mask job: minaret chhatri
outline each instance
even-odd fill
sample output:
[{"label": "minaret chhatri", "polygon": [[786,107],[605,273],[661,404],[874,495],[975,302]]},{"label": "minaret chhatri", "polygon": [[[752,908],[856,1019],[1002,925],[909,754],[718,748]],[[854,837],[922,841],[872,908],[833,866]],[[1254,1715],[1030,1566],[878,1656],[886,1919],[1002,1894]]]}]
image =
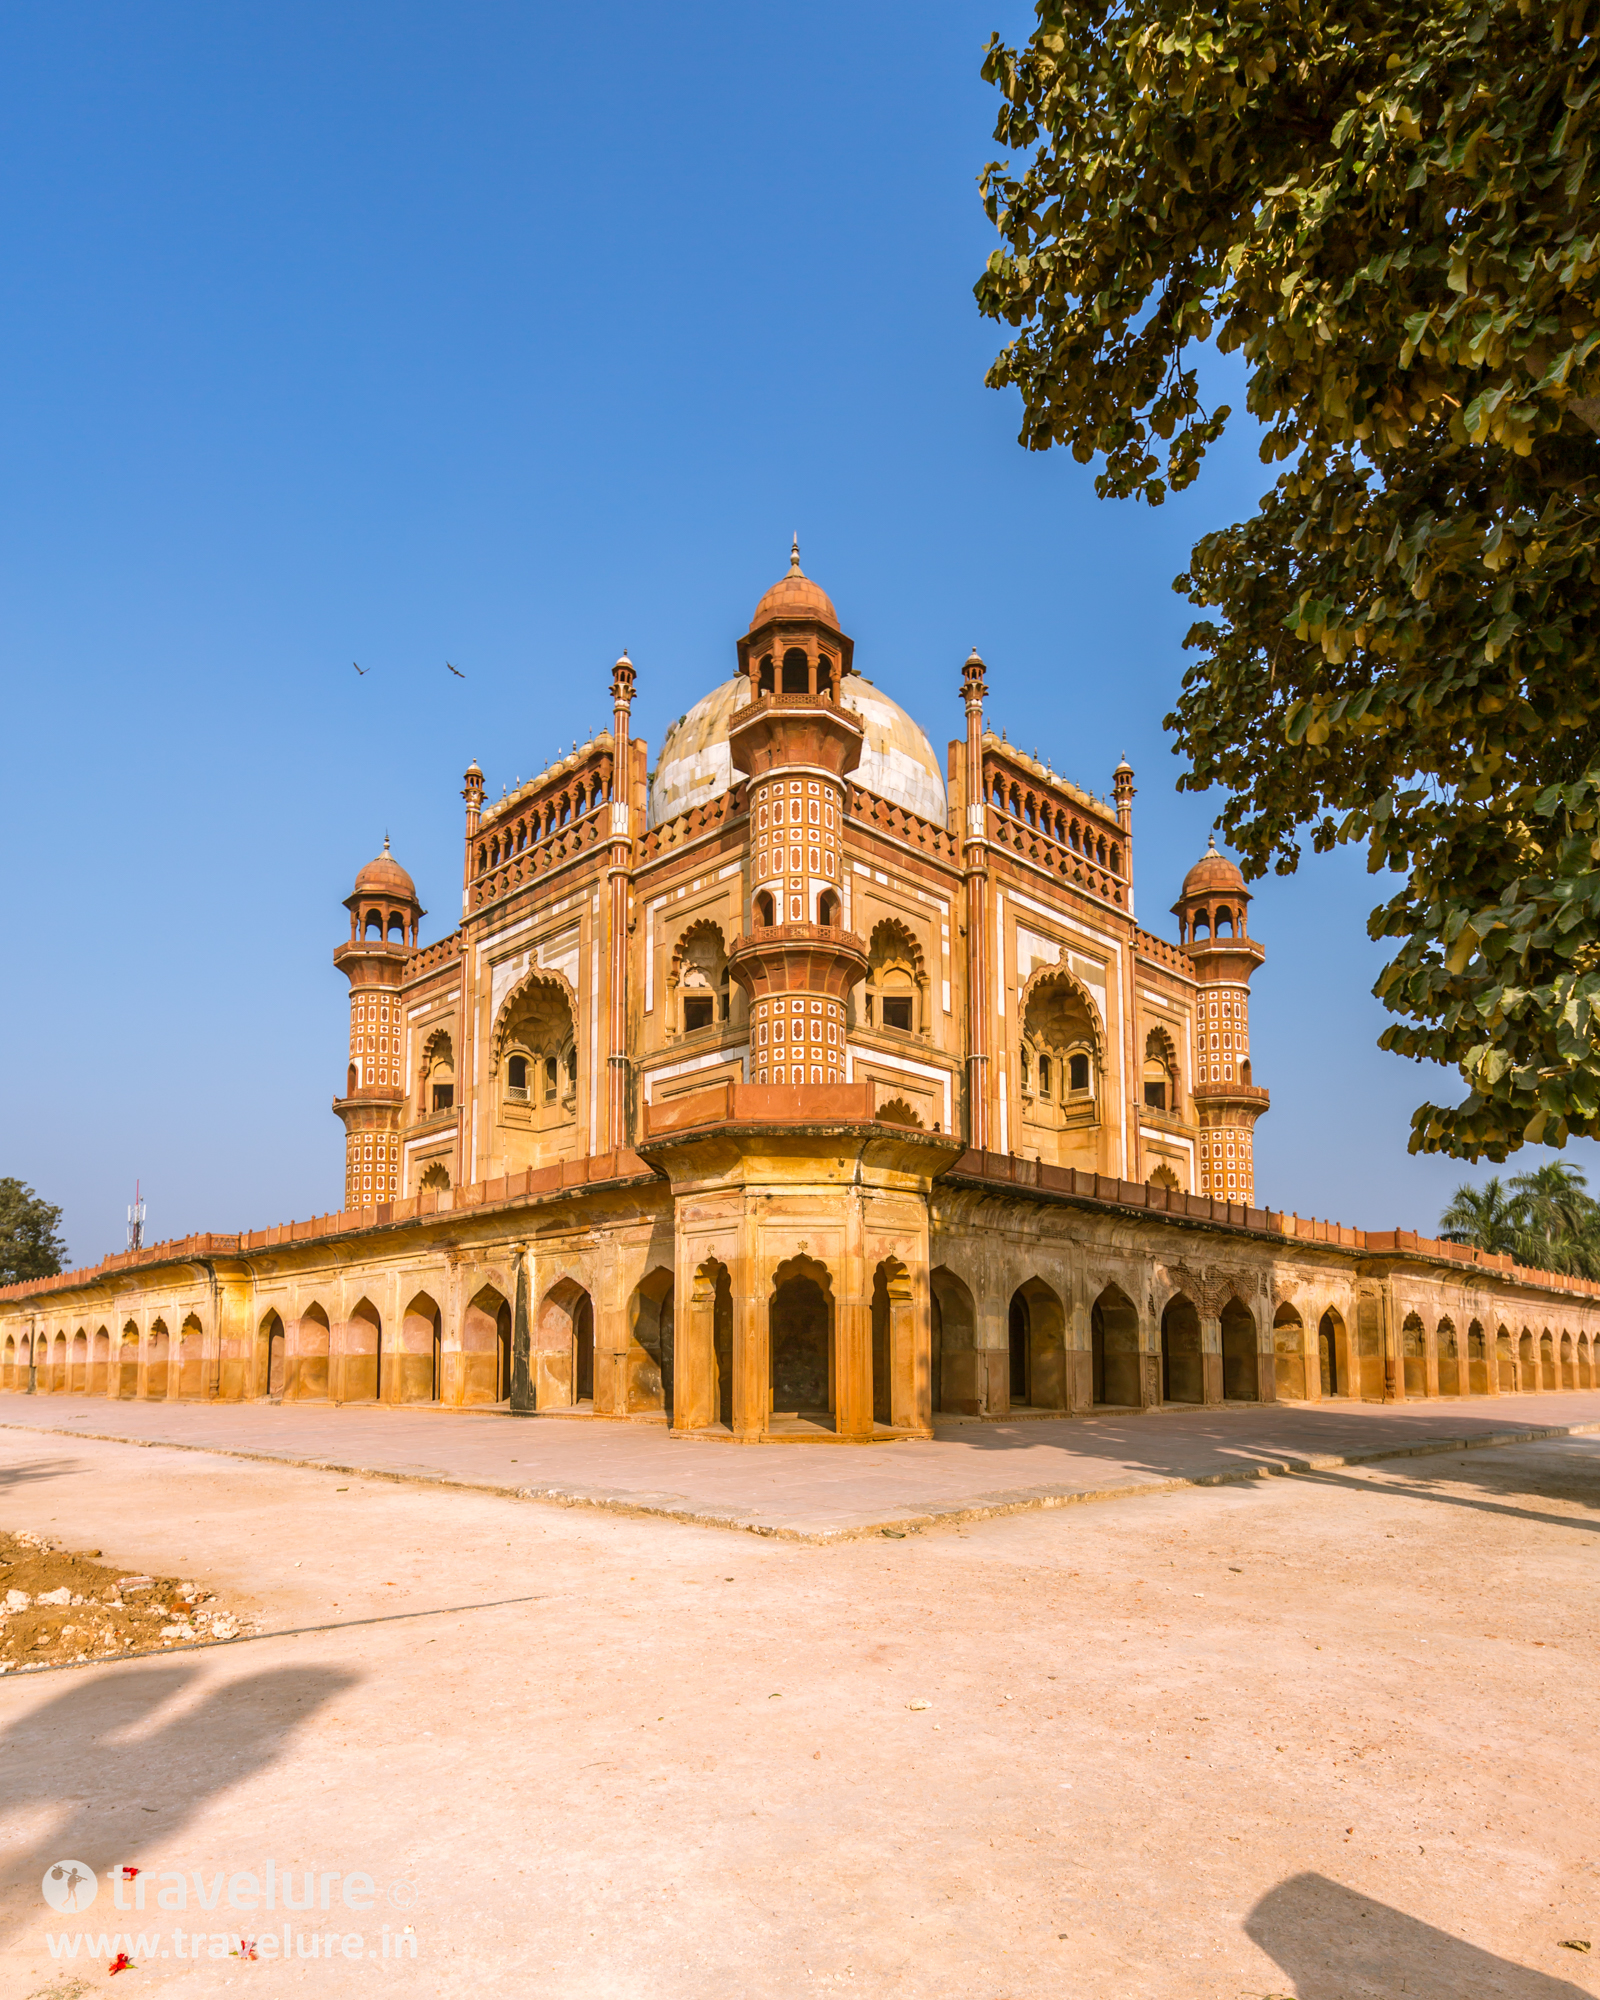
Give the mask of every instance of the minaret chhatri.
[{"label": "minaret chhatri", "polygon": [[335,950],[334,962],[350,981],[349,1056],[345,1094],[332,1105],[346,1128],[345,1210],[363,1209],[396,1199],[400,1183],[399,1134],[404,1101],[403,1032],[399,991],[405,966],[416,948],[422,909],[411,877],[392,856],[386,835],[382,853],[360,871],[345,905],[351,916],[350,939]]},{"label": "minaret chhatri", "polygon": [[1249,1031],[1249,984],[1254,971],[1265,959],[1264,948],[1247,933],[1247,909],[1251,898],[1238,867],[1217,850],[1212,838],[1205,855],[1188,872],[1173,911],[1180,923],[1180,941],[1193,963],[1198,984],[1193,1094],[1199,1132],[1196,1192],[1254,1207],[1253,1127],[1269,1106],[1269,1093],[1253,1083]]}]

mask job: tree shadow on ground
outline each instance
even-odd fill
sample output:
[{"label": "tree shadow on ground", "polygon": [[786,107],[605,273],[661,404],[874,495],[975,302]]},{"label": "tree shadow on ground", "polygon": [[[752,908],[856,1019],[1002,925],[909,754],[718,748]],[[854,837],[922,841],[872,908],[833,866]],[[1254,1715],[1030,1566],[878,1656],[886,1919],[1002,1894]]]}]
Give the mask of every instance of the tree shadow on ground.
[{"label": "tree shadow on ground", "polygon": [[[4,1887],[10,1896],[22,1892],[23,1910],[7,1927],[11,1934],[50,1914],[39,1895],[45,1869],[63,1857],[83,1861],[103,1875],[95,1921],[110,1923],[98,1905],[112,1906],[103,1871],[125,1864],[143,1866],[153,1854],[181,1868],[186,1860],[174,1841],[206,1805],[288,1755],[300,1730],[328,1703],[362,1678],[344,1669],[311,1666],[270,1669],[216,1685],[197,1705],[178,1699],[208,1670],[174,1663],[76,1674],[51,1701],[13,1720],[0,1739],[8,1812],[20,1814],[41,1806],[58,1808],[48,1832],[11,1852]],[[241,1867],[249,1865],[261,1836],[252,1825]]]},{"label": "tree shadow on ground", "polygon": [[0,1464],[0,1492],[66,1476],[81,1475],[83,1469],[81,1462],[60,1458],[53,1458]]},{"label": "tree shadow on ground", "polygon": [[[1305,1873],[1285,1880],[1266,1894],[1248,1915],[1244,1927],[1250,1938],[1284,1970],[1299,2000],[1385,2000],[1400,1993],[1416,2000],[1486,2000],[1495,1995],[1515,1996],[1517,2000],[1589,2000],[1589,1991],[1556,1974],[1543,1972],[1495,1954],[1319,1874]],[[1558,1940],[1551,1937],[1550,1951],[1562,1957]]]}]

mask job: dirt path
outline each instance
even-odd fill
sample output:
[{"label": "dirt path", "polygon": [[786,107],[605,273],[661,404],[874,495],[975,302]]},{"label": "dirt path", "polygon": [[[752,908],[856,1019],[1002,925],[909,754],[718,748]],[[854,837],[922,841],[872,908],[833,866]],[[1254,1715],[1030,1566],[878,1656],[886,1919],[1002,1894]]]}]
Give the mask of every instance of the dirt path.
[{"label": "dirt path", "polygon": [[[837,1994],[1071,2000],[1555,1996],[1600,1993],[1594,1738],[1600,1439],[1477,1451],[820,1548],[221,1457],[0,1431],[5,1527],[100,1550],[121,1572],[191,1578],[270,1629],[301,1634],[0,1681],[0,1992],[93,1992],[505,1995],[665,2000]],[[110,1983],[104,1961],[53,1959],[46,1936],[147,1938],[168,1951]],[[46,1908],[40,1880],[65,1859],[97,1871],[98,1899],[78,1917]],[[209,1956],[212,1939],[283,1937],[319,1954],[286,1967]],[[146,1908],[116,1910],[108,1870],[139,1867]],[[260,1909],[270,1860],[276,1908]]]}]

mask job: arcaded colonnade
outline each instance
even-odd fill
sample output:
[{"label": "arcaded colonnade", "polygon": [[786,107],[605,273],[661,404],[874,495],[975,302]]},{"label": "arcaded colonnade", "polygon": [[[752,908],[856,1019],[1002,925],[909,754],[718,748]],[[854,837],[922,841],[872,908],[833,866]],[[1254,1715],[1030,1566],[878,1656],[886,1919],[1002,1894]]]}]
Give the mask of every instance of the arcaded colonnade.
[{"label": "arcaded colonnade", "polygon": [[239,1253],[239,1239],[195,1239],[187,1251],[14,1289],[0,1304],[0,1382],[6,1389],[119,1398],[483,1406],[670,1422],[675,1430],[735,1438],[926,1436],[934,1417],[1258,1401],[1521,1395],[1600,1386],[1600,1302],[1588,1291],[1417,1250],[1299,1241],[1258,1221],[1209,1222],[1139,1209],[1100,1182],[1098,1196],[1017,1189],[984,1154],[952,1155],[929,1134],[861,1122],[821,1171],[815,1137],[745,1120],[656,1138],[645,1157],[616,1154],[590,1182],[453,1208],[447,1194],[431,1214]]}]

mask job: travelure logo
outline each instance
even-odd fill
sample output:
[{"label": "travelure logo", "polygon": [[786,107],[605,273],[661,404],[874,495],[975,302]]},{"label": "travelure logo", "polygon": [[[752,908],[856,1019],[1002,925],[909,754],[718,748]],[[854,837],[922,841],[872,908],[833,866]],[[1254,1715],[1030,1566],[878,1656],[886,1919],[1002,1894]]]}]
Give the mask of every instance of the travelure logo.
[{"label": "travelure logo", "polygon": [[82,1862],[71,1860],[56,1862],[45,1874],[42,1885],[43,1896],[48,1905],[58,1912],[78,1912],[89,1908],[95,1901],[98,1889],[98,1881],[95,1872]]}]

